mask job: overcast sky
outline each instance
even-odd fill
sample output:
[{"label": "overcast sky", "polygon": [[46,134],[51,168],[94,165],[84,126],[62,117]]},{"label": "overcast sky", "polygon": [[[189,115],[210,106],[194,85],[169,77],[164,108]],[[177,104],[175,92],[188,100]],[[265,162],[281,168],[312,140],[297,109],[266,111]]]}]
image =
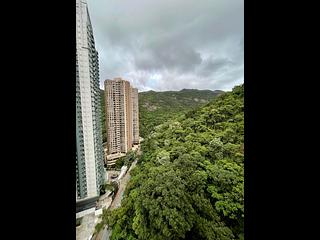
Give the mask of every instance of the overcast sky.
[{"label": "overcast sky", "polygon": [[105,79],[112,79],[116,77],[121,77],[129,81],[141,91],[153,90],[157,91],[174,90],[180,90],[184,88],[231,90],[233,86],[242,83],[244,78],[243,40],[244,30],[243,0],[99,0],[87,0],[90,15],[93,28],[96,47],[99,53],[100,81],[101,89]]}]

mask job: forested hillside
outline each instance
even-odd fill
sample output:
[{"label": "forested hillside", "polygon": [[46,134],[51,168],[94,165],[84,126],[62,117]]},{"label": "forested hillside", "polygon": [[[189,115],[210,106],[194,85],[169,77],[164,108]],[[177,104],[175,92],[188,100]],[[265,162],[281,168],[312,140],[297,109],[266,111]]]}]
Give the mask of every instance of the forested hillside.
[{"label": "forested hillside", "polygon": [[[160,124],[176,117],[191,110],[204,105],[217,96],[224,92],[219,90],[214,91],[208,90],[184,89],[180,91],[174,91],[154,92],[156,91],[140,92],[139,95],[139,112],[140,136],[145,137],[152,131],[154,127]],[[102,122],[103,140],[106,141],[105,113],[104,104],[105,106],[104,91],[101,89]]]},{"label": "forested hillside", "polygon": [[152,131],[154,127],[178,116],[189,111],[198,107],[202,106],[207,103],[215,97],[224,92],[218,90],[214,91],[208,90],[184,89],[180,91],[173,91],[157,92],[153,91],[143,92],[139,93],[140,129],[140,135],[144,138]]},{"label": "forested hillside", "polygon": [[222,240],[237,239],[243,239],[244,207],[244,117],[244,85],[233,88],[232,92],[225,93],[199,109],[191,111],[184,115],[156,127],[154,132],[145,138],[142,148],[143,153],[136,168],[131,171],[131,178],[125,192],[121,207],[111,212],[104,212],[102,224],[108,224],[112,229],[111,240],[143,239],[147,240],[200,239],[218,239]]}]

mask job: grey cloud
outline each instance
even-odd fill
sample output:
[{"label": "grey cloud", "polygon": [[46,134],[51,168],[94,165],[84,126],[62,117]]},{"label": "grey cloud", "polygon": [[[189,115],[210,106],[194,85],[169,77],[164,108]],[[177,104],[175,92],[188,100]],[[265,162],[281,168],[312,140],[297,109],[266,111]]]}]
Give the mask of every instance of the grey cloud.
[{"label": "grey cloud", "polygon": [[97,48],[100,60],[100,78],[102,83],[106,78],[125,77],[141,90],[178,90],[184,88],[215,89],[230,90],[233,84],[243,81],[243,0],[201,0],[197,1],[185,0],[120,0],[87,0]]},{"label": "grey cloud", "polygon": [[175,45],[171,44],[165,45],[161,44],[160,46],[156,46],[152,48],[149,48],[140,54],[136,55],[135,62],[137,68],[145,71],[152,70],[162,70],[166,69],[173,70],[178,70],[181,72],[186,72],[194,70],[195,67],[201,63],[202,59],[200,54],[193,49],[182,45]]},{"label": "grey cloud", "polygon": [[213,59],[212,57],[208,59],[207,59],[197,71],[200,76],[207,77],[211,75],[216,72],[223,70],[226,68],[230,67],[234,64],[233,63],[230,59],[225,58],[221,58]]}]

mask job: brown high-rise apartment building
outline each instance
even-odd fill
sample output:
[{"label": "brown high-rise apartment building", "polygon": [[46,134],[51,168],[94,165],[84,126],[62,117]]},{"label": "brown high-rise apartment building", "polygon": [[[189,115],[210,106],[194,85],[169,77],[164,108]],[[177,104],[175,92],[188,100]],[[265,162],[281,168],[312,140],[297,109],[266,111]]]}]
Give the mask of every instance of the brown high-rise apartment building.
[{"label": "brown high-rise apartment building", "polygon": [[133,120],[133,143],[135,144],[139,144],[139,114],[138,97],[138,89],[136,88],[132,88],[132,102]]},{"label": "brown high-rise apartment building", "polygon": [[132,148],[133,144],[139,144],[139,128],[136,127],[138,123],[139,125],[137,113],[137,103],[138,99],[137,90],[132,89],[129,82],[124,80],[120,78],[116,78],[113,80],[105,80],[105,103],[107,138],[107,144],[108,154],[122,153],[126,153]]}]

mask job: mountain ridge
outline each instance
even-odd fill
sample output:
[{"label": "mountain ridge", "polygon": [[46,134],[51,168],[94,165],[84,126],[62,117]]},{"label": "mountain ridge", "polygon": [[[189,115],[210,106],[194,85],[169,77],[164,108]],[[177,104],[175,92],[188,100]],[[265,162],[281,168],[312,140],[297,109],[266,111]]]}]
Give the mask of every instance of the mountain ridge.
[{"label": "mountain ridge", "polygon": [[[218,96],[225,92],[221,90],[209,90],[187,89],[182,89],[178,91],[165,91],[159,92],[151,90],[144,92],[139,92],[139,112],[140,134],[143,138],[144,137],[153,130],[154,127],[172,118],[185,113],[191,110],[193,110],[208,103],[213,99]],[[106,140],[105,115],[104,90],[100,89],[101,98],[102,116],[103,125],[102,129],[103,133],[103,137],[104,143]]]},{"label": "mountain ridge", "polygon": [[[202,89],[190,89],[184,88],[180,90],[171,90],[159,91],[151,90],[138,92],[141,93],[150,93],[148,92],[158,93],[175,92],[187,92],[191,91],[206,92],[211,92],[222,93],[226,92],[222,90],[218,90]],[[104,90],[100,89],[101,90],[103,91]]]}]

